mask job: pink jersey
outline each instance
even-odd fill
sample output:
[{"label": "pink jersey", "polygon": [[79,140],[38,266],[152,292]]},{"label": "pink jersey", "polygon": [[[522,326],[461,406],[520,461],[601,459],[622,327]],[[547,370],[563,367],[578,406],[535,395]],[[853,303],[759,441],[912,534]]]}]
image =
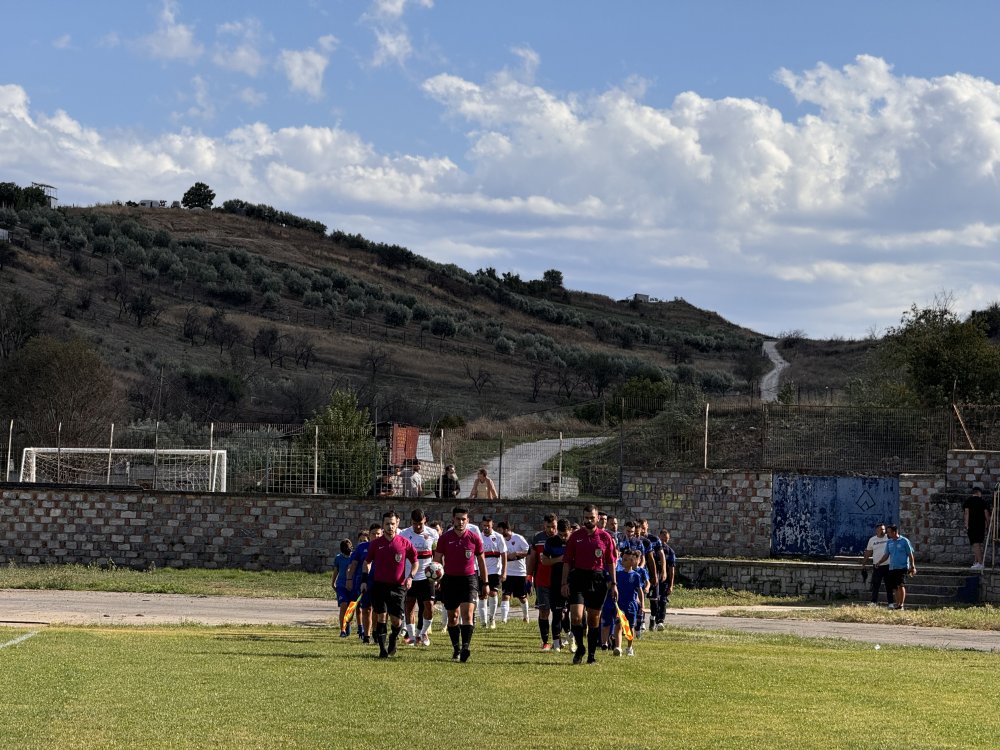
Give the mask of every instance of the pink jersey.
[{"label": "pink jersey", "polygon": [[454,529],[449,529],[440,537],[436,551],[443,554],[444,564],[444,571],[446,575],[467,576],[476,574],[476,557],[483,553],[483,545],[481,537],[468,529],[460,536]]},{"label": "pink jersey", "polygon": [[404,580],[405,563],[408,559],[413,566],[417,559],[416,550],[408,540],[398,533],[390,540],[383,536],[375,539],[370,543],[365,560],[374,563],[374,576],[376,581],[400,586]]},{"label": "pink jersey", "polygon": [[614,572],[617,558],[617,550],[614,540],[608,532],[602,529],[595,529],[594,533],[590,535],[584,527],[572,533],[567,542],[563,558],[564,563],[568,564],[571,569]]}]

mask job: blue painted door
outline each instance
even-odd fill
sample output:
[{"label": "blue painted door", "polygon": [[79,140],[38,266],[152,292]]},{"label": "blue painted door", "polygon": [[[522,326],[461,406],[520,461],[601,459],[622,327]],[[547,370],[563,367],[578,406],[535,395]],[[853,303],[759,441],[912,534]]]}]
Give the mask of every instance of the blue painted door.
[{"label": "blue painted door", "polygon": [[899,514],[899,496],[898,479],[889,477],[823,477],[792,474],[774,474],[772,493],[772,554],[780,555],[827,557],[862,554],[876,522],[897,523]]}]

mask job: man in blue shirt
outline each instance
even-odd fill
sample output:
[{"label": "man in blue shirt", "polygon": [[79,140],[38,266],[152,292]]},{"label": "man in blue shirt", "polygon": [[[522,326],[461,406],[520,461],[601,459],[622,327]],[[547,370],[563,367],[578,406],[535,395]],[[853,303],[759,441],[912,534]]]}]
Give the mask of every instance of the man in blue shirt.
[{"label": "man in blue shirt", "polygon": [[904,583],[907,572],[913,577],[917,573],[915,562],[913,547],[907,538],[900,535],[897,526],[891,525],[886,529],[889,540],[886,545],[886,552],[877,564],[881,564],[888,560],[889,564],[889,570],[886,576],[887,587],[893,592],[894,603],[890,604],[888,609],[903,610],[906,595]]}]

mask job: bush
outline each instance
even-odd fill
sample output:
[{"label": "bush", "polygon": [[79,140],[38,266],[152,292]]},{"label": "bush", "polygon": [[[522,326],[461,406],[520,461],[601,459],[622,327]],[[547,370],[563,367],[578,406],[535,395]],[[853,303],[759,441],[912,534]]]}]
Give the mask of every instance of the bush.
[{"label": "bush", "polygon": [[409,321],[411,317],[411,312],[409,308],[404,305],[390,302],[385,304],[383,311],[384,317],[384,322],[388,325],[399,327],[405,326]]}]

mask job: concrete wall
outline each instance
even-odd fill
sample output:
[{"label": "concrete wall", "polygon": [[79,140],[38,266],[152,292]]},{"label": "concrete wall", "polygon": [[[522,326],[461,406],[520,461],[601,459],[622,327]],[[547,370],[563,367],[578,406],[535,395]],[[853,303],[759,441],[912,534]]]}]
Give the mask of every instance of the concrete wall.
[{"label": "concrete wall", "polygon": [[[0,490],[0,564],[11,562],[22,564],[51,563],[105,564],[109,562],[128,567],[233,567],[247,569],[285,569],[328,570],[343,538],[355,539],[358,530],[381,520],[381,515],[390,505],[370,500],[337,500],[326,497],[158,493],[120,493],[113,491],[69,491],[39,488]],[[486,514],[511,523],[514,529],[529,538],[540,526],[541,517],[549,511],[579,519],[584,502],[563,501],[558,503],[482,505],[469,506],[474,523]],[[430,519],[448,520],[453,503],[430,500],[420,502]],[[414,503],[398,498],[395,507],[406,523]]]},{"label": "concrete wall", "polygon": [[672,545],[679,554],[703,556],[766,557],[770,554],[771,520],[771,493],[772,475],[768,473],[723,471],[690,472],[631,470],[627,468],[624,472],[622,506],[624,514],[648,518],[653,530],[668,529],[672,536]]}]

